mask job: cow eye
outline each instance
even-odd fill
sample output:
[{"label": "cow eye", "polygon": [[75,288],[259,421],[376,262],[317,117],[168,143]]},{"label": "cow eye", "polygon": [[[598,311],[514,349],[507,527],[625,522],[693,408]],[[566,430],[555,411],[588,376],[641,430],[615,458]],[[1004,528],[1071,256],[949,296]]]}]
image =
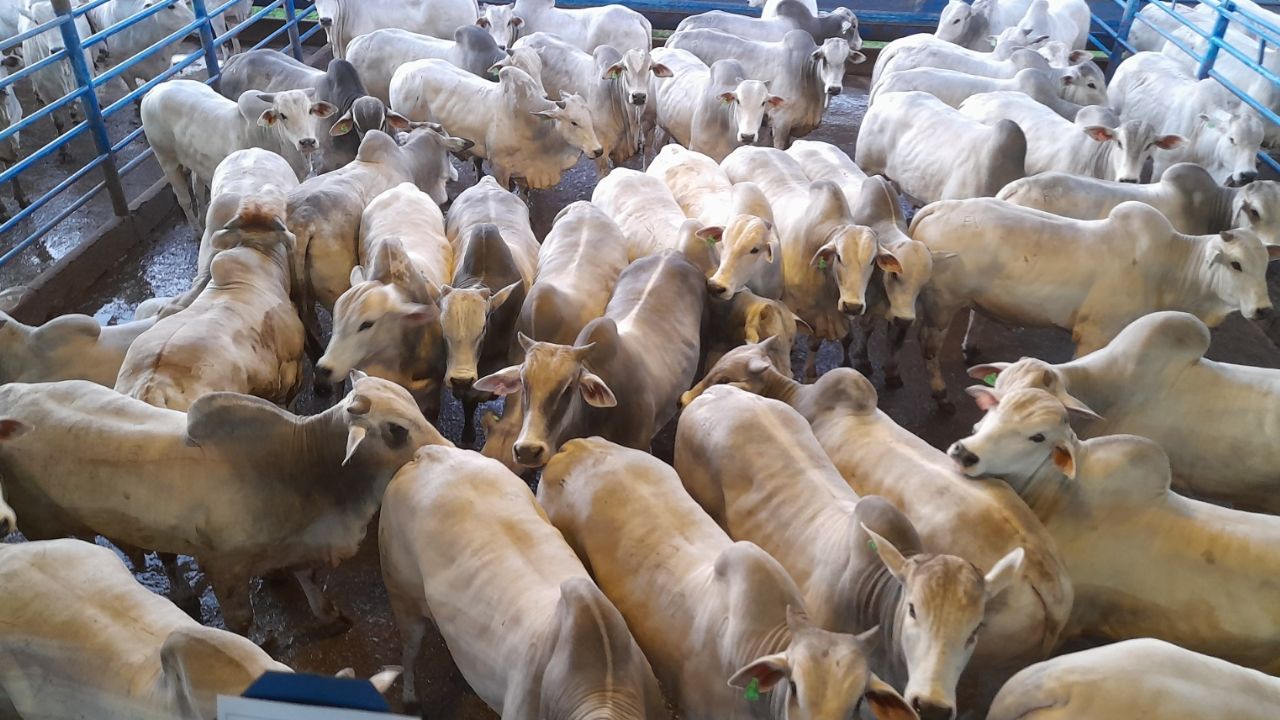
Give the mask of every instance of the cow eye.
[{"label": "cow eye", "polygon": [[796,684],[794,680],[789,680],[789,688],[792,698],[798,700],[798,689]]},{"label": "cow eye", "polygon": [[374,321],[363,321],[360,325],[357,332],[362,332],[371,328],[374,326]]},{"label": "cow eye", "polygon": [[288,118],[286,114],[281,113],[280,116],[279,116],[281,120],[287,120]]},{"label": "cow eye", "polygon": [[1237,261],[1232,261],[1231,266],[1234,270],[1238,272],[1242,271],[1242,265]]},{"label": "cow eye", "polygon": [[1231,145],[1235,146],[1236,145],[1236,141],[1235,138],[1231,137],[1228,138],[1231,144]]},{"label": "cow eye", "polygon": [[1029,438],[1032,442],[1037,443],[1041,443],[1045,441],[1045,437],[1043,433],[1038,433],[1033,435]]},{"label": "cow eye", "polygon": [[1260,217],[1260,216],[1257,210],[1253,208],[1248,208],[1247,213],[1252,220],[1257,221]]},{"label": "cow eye", "polygon": [[389,439],[388,446],[394,448],[404,447],[408,440],[408,429],[396,423],[388,423],[387,428]]},{"label": "cow eye", "polygon": [[576,121],[571,121],[571,125],[574,127],[579,127],[579,123]]},{"label": "cow eye", "polygon": [[760,252],[760,248],[756,247],[751,249],[750,254],[757,254]]},{"label": "cow eye", "polygon": [[984,626],[980,623],[974,630],[968,639],[967,644],[971,645],[975,643],[978,638],[978,636],[983,627]]},{"label": "cow eye", "polygon": [[1096,89],[1096,83],[1091,83],[1093,82],[1087,84],[1087,86],[1091,89]]},{"label": "cow eye", "polygon": [[913,603],[908,603],[908,613],[910,618],[914,620],[917,617],[915,608]]}]

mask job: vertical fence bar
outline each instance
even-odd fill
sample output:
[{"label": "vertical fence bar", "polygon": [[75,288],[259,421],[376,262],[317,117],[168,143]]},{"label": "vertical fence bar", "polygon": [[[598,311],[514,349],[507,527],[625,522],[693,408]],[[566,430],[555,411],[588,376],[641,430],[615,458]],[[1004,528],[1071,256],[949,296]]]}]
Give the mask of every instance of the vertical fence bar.
[{"label": "vertical fence bar", "polygon": [[1111,77],[1120,63],[1125,52],[1125,48],[1121,41],[1128,42],[1132,26],[1139,11],[1146,0],[1126,0],[1126,2],[1119,25],[1117,27],[1117,36],[1113,41],[1113,45],[1108,59],[1107,72],[1107,80]]},{"label": "vertical fence bar", "polygon": [[[220,70],[217,49],[215,43],[210,20],[208,14],[205,0],[192,0],[193,9],[196,17],[200,22],[198,30],[201,43],[204,53],[208,77],[212,79],[220,77]],[[219,86],[220,80],[213,80],[212,85],[216,90]]]},{"label": "vertical fence bar", "polygon": [[118,216],[126,216],[129,212],[128,202],[122,185],[111,142],[97,96],[94,90],[92,72],[85,59],[83,47],[72,15],[71,0],[51,0],[52,7],[62,20],[59,29],[62,35],[65,50],[80,92],[78,97],[98,153],[105,156],[101,165],[104,175],[104,183],[111,199],[114,213]]},{"label": "vertical fence bar", "polygon": [[[1213,67],[1220,49],[1218,42],[1222,41],[1228,26],[1229,18],[1225,13],[1220,11],[1212,32],[1212,39],[1209,43],[1204,57],[1197,69],[1196,77],[1200,79],[1206,79]],[[1222,4],[1222,9],[1228,11],[1236,11],[1236,6],[1232,0],[1228,0]]]},{"label": "vertical fence bar", "polygon": [[284,6],[286,18],[286,23],[289,40],[290,49],[295,59],[302,60],[303,58],[296,8],[296,0],[284,0]]}]

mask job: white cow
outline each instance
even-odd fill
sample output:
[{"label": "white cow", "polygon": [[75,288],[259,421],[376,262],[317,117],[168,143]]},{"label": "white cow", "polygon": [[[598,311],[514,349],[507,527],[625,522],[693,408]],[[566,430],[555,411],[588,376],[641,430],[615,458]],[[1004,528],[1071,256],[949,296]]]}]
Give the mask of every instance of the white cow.
[{"label": "white cow", "polygon": [[278,190],[288,194],[299,185],[297,175],[287,161],[277,153],[260,148],[249,148],[231,153],[217,165],[210,183],[210,195],[197,263],[197,278],[207,273],[214,251],[212,244],[212,237],[234,219],[243,201],[264,192],[270,193]]},{"label": "white cow", "polygon": [[[1045,36],[1051,42],[1064,43],[1068,49],[1087,49],[1092,16],[1086,0],[1031,0],[1023,17],[1018,21],[1018,26],[1029,31],[1032,36]],[[993,28],[997,33],[1004,27]]]},{"label": "white cow", "polygon": [[[23,111],[14,85],[0,88],[0,132],[19,122],[23,117]],[[20,133],[16,133],[0,142],[0,172],[6,170],[21,159]],[[6,78],[22,66],[22,59],[16,55],[4,55],[0,60],[0,79]],[[19,177],[15,177],[10,181],[15,201],[20,208],[26,208],[31,203],[23,191]],[[0,222],[6,221],[9,217],[7,210],[0,203]]]},{"label": "white cow", "polygon": [[771,92],[786,100],[768,112],[773,132],[774,147],[785,150],[792,138],[806,135],[818,126],[831,98],[842,93],[844,76],[848,67],[865,61],[865,55],[855,50],[843,38],[830,38],[820,45],[804,30],[792,30],[780,41],[772,42],[747,40],[715,30],[690,30],[675,34],[667,42],[667,47],[687,50],[708,65],[722,59],[735,59],[743,66],[746,78],[765,82]]},{"label": "white cow", "polygon": [[1067,409],[1056,397],[1041,389],[1020,389],[1000,397],[983,385],[970,390],[978,404],[989,411],[974,428],[974,434],[953,444],[948,453],[966,475],[989,475],[1006,480],[1049,530],[1075,584],[1076,597],[1066,638],[1079,634],[1113,640],[1153,637],[1275,674],[1280,668],[1280,609],[1271,580],[1280,569],[1280,517],[1233,510],[1173,494],[1168,457],[1153,440],[1130,435],[1115,435],[1081,442],[1070,428]]},{"label": "white cow", "polygon": [[602,177],[609,172],[611,164],[615,166],[630,158],[641,149],[641,114],[654,78],[671,77],[671,71],[660,63],[654,62],[646,50],[632,49],[622,53],[608,45],[600,45],[591,53],[584,52],[552,34],[539,32],[520,39],[519,45],[535,49],[542,62],[542,83],[549,97],[563,97],[573,94],[579,95],[586,101],[594,131],[605,152],[596,159],[597,174]]},{"label": "white cow", "polygon": [[453,38],[457,27],[474,24],[479,16],[479,8],[476,0],[317,0],[316,8],[320,24],[324,28],[336,58],[344,59],[349,44],[356,37],[384,28],[397,28],[445,39]]},{"label": "white cow", "polygon": [[1018,71],[1012,78],[1000,79],[967,74],[942,68],[924,67],[892,72],[882,77],[875,87],[872,97],[872,104],[880,93],[918,91],[927,92],[952,107],[957,108],[969,97],[989,92],[1012,91],[1020,92],[1049,107],[1066,119],[1074,121],[1083,106],[1107,103],[1107,87],[1099,72],[1095,79],[1081,70],[1087,67],[1097,72],[1097,65],[1090,63],[1045,70],[1036,68],[1028,68]]},{"label": "white cow", "polygon": [[888,177],[919,206],[939,200],[991,196],[1012,181],[1027,174],[1028,140],[1018,124],[1010,120],[989,125],[967,116],[925,92],[883,93],[869,109],[861,125],[854,160],[863,171]]},{"label": "white cow", "polygon": [[442,60],[430,59],[403,64],[394,74],[390,88],[392,109],[414,120],[435,120],[451,134],[473,140],[472,154],[489,160],[496,179],[506,188],[514,181],[533,190],[557,185],[563,172],[575,165],[583,152],[593,159],[603,156],[604,148],[595,134],[587,103],[578,95],[568,95],[554,102],[546,98],[534,79],[517,67],[502,67],[496,83],[477,77]]},{"label": "white cow", "polygon": [[210,239],[214,254],[203,287],[189,306],[156,322],[133,342],[124,358],[115,387],[117,391],[156,406],[185,412],[197,398],[212,392],[234,392],[261,397],[286,406],[301,386],[304,328],[292,301],[291,257],[296,241],[285,225],[286,196],[279,188],[263,188],[255,197],[243,199],[234,217]]},{"label": "white cow", "polygon": [[334,104],[312,100],[313,93],[297,90],[269,94],[248,90],[236,101],[227,100],[201,81],[175,80],[158,85],[145,95],[141,104],[141,119],[148,141],[190,224],[198,230],[202,229],[191,190],[210,185],[218,164],[237,150],[253,147],[274,151],[286,159],[300,180],[308,174],[312,154],[319,148],[316,134],[317,120],[337,112]]},{"label": "white cow", "polygon": [[[41,107],[47,106],[74,92],[78,85],[73,73],[69,57],[65,57],[34,72],[31,76],[31,83],[36,99]],[[22,41],[22,53],[23,63],[30,67],[56,54],[66,50],[60,27],[54,27]],[[25,10],[19,9],[21,16],[18,29],[21,34],[54,20],[58,17],[49,1],[29,3]],[[72,101],[53,111],[50,116],[59,136],[65,132],[69,120],[73,125],[81,121],[80,102]],[[74,25],[80,38],[88,37],[93,33],[87,17],[80,15],[75,18]],[[90,49],[84,49],[84,63],[92,73],[95,66]],[[70,154],[64,144],[59,151],[60,160],[70,162]]]},{"label": "white cow", "polygon": [[[1136,319],[1105,347],[1073,361],[1055,365],[1027,357],[1015,363],[984,364],[971,369],[971,376],[983,378],[996,374],[994,394],[1001,396],[1018,388],[1031,387],[1050,391],[1069,407],[1090,409],[1103,418],[1083,425],[1085,438],[1126,433],[1156,440],[1169,455],[1176,488],[1195,496],[1231,504],[1234,508],[1280,514],[1276,449],[1263,434],[1251,431],[1280,421],[1280,371],[1216,362],[1203,358],[1211,339],[1208,328],[1194,316],[1178,312],[1158,312]],[[1193,412],[1196,424],[1174,421]]]},{"label": "white cow", "polygon": [[[21,517],[23,533],[30,539],[102,535],[125,546],[195,556],[211,582],[228,627],[244,635],[252,625],[249,578],[277,569],[315,567],[334,564],[355,554],[391,476],[424,444],[448,444],[426,421],[406,390],[384,380],[358,376],[348,397],[320,415],[299,418],[264,400],[232,393],[214,393],[198,399],[186,414],[155,407],[86,381],[0,385],[0,461],[7,498]],[[314,613],[333,621],[339,614],[321,594],[307,595]]]},{"label": "white cow", "polygon": [[1181,147],[1187,139],[1180,135],[1160,132],[1147,121],[1129,120],[1116,127],[1096,125],[1082,126],[1073,123],[1025,94],[1005,91],[972,96],[960,105],[960,114],[991,125],[1010,120],[1020,127],[1026,139],[1026,175],[1055,171],[1134,183],[1139,182],[1146,161],[1162,151]]},{"label": "white cow", "polygon": [[735,60],[728,59],[716,61],[709,67],[688,51],[665,47],[653,51],[654,60],[663,64],[672,74],[671,79],[654,79],[651,106],[645,112],[654,114],[652,122],[680,145],[704,154],[719,162],[735,148],[757,140],[761,126],[768,112],[785,104],[784,98],[771,93],[765,82],[747,79],[742,65]]},{"label": "white cow", "polygon": [[642,172],[626,168],[618,168],[600,181],[593,190],[591,200],[621,228],[627,243],[629,259],[633,260],[679,247],[684,234],[699,232],[701,222],[688,220],[669,189],[660,179]]},{"label": "white cow", "polygon": [[347,49],[347,60],[356,68],[368,94],[390,105],[390,84],[396,70],[403,64],[417,60],[432,58],[445,60],[480,77],[487,77],[495,65],[508,57],[505,51],[498,48],[486,32],[473,26],[459,26],[451,41],[396,28],[381,29],[355,38]]},{"label": "white cow", "polygon": [[1250,228],[1267,245],[1280,245],[1280,184],[1275,181],[1255,181],[1238,188],[1223,187],[1200,165],[1181,163],[1166,170],[1157,183],[1136,185],[1059,173],[1046,173],[1016,181],[1007,186],[997,195],[999,199],[1059,215],[1081,219],[1104,219],[1120,202],[1139,201],[1154,207],[1167,217],[1175,229],[1186,234],[1209,234],[1239,227]]},{"label": "white cow", "polygon": [[521,32],[524,22],[520,16],[516,15],[512,4],[480,4],[480,15],[476,21],[476,25],[484,30],[493,40],[497,48],[504,51],[513,46]]},{"label": "white cow", "polygon": [[1145,120],[1162,132],[1181,135],[1188,140],[1170,152],[1157,154],[1152,175],[1158,176],[1176,162],[1192,162],[1204,166],[1218,182],[1233,185],[1245,185],[1257,177],[1257,155],[1263,142],[1264,124],[1260,116],[1242,103],[1215,79],[1198,80],[1175,61],[1159,53],[1145,52],[1131,56],[1119,65],[1108,91],[1110,104],[1119,111],[1122,120]]},{"label": "white cow", "polygon": [[[150,56],[140,57],[141,53],[194,21],[195,17],[191,4],[185,0],[180,0],[159,11],[120,30],[94,47],[102,70],[122,64],[127,61],[137,60],[119,76],[129,90],[134,90],[169,68],[169,58],[181,50],[181,37],[168,45],[157,48]],[[156,0],[113,0],[88,10],[86,16],[94,32],[100,32],[154,6]]]},{"label": "white cow", "polygon": [[[499,463],[468,451],[445,447],[424,447],[396,476],[387,489],[379,533],[382,572],[403,644],[404,701],[411,708],[418,706],[413,671],[429,622],[439,630],[467,684],[496,712],[509,720],[536,720],[550,717],[579,720],[605,716],[622,720],[654,720],[665,715],[664,699],[654,674],[621,615],[590,578],[582,562],[551,523],[526,484]],[[484,507],[485,522],[475,523],[474,510]]]},{"label": "white cow", "polygon": [[734,542],[688,497],[671,467],[640,451],[625,449],[597,437],[569,442],[547,467],[537,494],[549,517],[592,570],[601,586],[621,611],[658,674],[688,720],[729,720],[807,718],[834,720],[856,716],[863,699],[880,720],[915,720],[916,715],[899,694],[877,677],[870,663],[872,637],[827,632],[810,621],[801,591],[777,561],[751,542]]},{"label": "white cow", "polygon": [[554,0],[516,0],[512,12],[523,20],[522,33],[544,32],[556,35],[575,47],[589,53],[602,45],[609,45],[623,53],[632,49],[647,51],[652,48],[652,26],[648,19],[638,12],[618,4],[610,4],[574,9],[557,8]]},{"label": "white cow", "polygon": [[722,10],[714,10],[685,17],[676,28],[676,33],[694,29],[714,29],[746,39],[766,41],[779,41],[792,29],[801,29],[809,33],[817,44],[829,38],[843,38],[856,50],[862,49],[862,40],[859,34],[857,18],[848,7],[838,7],[829,12],[820,13],[808,8],[804,0],[776,0],[773,16],[757,18]]},{"label": "white cow", "polygon": [[0,384],[11,382],[50,382],[73,379],[87,380],[108,387],[114,386],[122,362],[129,347],[139,335],[154,325],[155,319],[140,320],[112,326],[102,326],[93,317],[72,314],[56,317],[37,327],[24,324],[0,311]]},{"label": "white cow", "polygon": [[880,79],[892,72],[922,67],[938,67],[973,75],[995,78],[1011,78],[1019,71],[1026,68],[1049,69],[1050,65],[1046,59],[1033,50],[1012,46],[998,47],[993,52],[980,52],[960,47],[928,34],[916,34],[892,41],[881,50],[873,69],[871,87],[878,85]]},{"label": "white cow", "polygon": [[1238,720],[1271,720],[1280,709],[1280,679],[1150,638],[1122,642],[1062,656],[1028,667],[1005,684],[988,714],[988,720],[1025,720],[1029,718],[1091,718],[1095,720],[1126,720],[1143,717],[1160,718],[1168,720],[1194,720],[1229,717]]},{"label": "white cow", "polygon": [[[879,648],[870,663],[886,673],[923,720],[940,720],[956,716],[956,684],[976,645],[987,604],[1021,575],[1025,552],[1017,547],[986,572],[952,554],[926,553],[911,521],[882,497],[859,497],[845,482],[817,442],[804,418],[785,404],[722,385],[703,394],[684,410],[676,435],[675,468],[688,492],[733,539],[753,542],[775,557],[797,582],[815,625],[838,633],[880,628]],[[892,591],[883,589],[885,567],[896,581]]]},{"label": "white cow", "polygon": [[[1179,234],[1156,209],[1138,202],[1121,203],[1105,220],[1084,221],[1065,218],[991,199],[939,202],[920,211],[911,223],[910,234],[936,252],[955,252],[956,256],[936,266],[933,278],[922,293],[921,343],[935,397],[944,400],[946,389],[940,368],[940,349],[953,315],[964,307],[974,308],[999,321],[1017,326],[1057,327],[1071,331],[1078,356],[1102,347],[1134,319],[1159,310],[1183,310],[1215,327],[1236,310],[1251,319],[1272,306],[1264,281],[1269,260],[1280,256],[1280,248],[1265,245],[1249,229],[1199,236]],[[968,332],[963,346],[967,357],[976,352]]]},{"label": "white cow", "polygon": [[975,705],[992,696],[999,681],[1028,663],[1044,657],[1054,648],[1069,618],[1073,595],[1072,583],[1049,534],[1021,500],[1006,484],[995,479],[964,477],[946,455],[878,411],[876,390],[867,379],[849,368],[832,369],[813,384],[798,383],[776,363],[777,337],[731,350],[681,400],[686,406],[707,389],[727,384],[786,403],[807,419],[819,444],[849,486],[861,496],[880,496],[902,510],[918,531],[926,548],[947,548],[979,567],[991,567],[1020,547],[1024,554],[1021,572],[989,610],[963,686]]},{"label": "white cow", "polygon": [[441,383],[444,370],[442,338],[436,301],[440,287],[449,282],[453,268],[453,249],[445,234],[443,214],[431,197],[407,181],[378,194],[363,211],[360,224],[358,264],[352,272],[351,285],[336,301],[333,314],[333,333],[323,356],[316,363],[315,374],[327,383],[345,377],[354,369],[395,382],[410,391],[429,421],[438,419]]}]

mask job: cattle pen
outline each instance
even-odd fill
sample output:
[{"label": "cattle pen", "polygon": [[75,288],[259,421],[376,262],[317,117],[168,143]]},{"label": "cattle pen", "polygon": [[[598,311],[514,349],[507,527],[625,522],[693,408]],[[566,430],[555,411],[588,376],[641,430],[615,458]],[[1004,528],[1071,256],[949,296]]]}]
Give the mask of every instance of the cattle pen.
[{"label": "cattle pen", "polygon": [[[8,94],[21,100],[23,113],[0,129],[0,310],[25,323],[38,324],[62,313],[83,313],[108,326],[129,322],[143,300],[184,294],[195,277],[200,234],[188,225],[143,133],[139,103],[151,89],[174,78],[196,79],[216,87],[233,47],[277,50],[321,70],[333,56],[321,19],[322,0],[252,0],[249,15],[233,15],[246,0],[151,0],[136,14],[85,35],[76,22],[112,0],[49,0],[57,16],[0,41],[0,57],[14,54],[33,39],[55,32],[63,47],[0,78],[0,107]],[[1280,3],[1244,0],[1091,0],[1090,51],[1109,79],[1120,61],[1137,50],[1133,35],[1144,30],[1164,38],[1193,60],[1198,78],[1212,78],[1261,115],[1272,130],[1280,127],[1280,64],[1270,61],[1280,47],[1280,16],[1265,11],[1280,8]],[[327,573],[326,589],[351,624],[341,634],[317,625],[290,574],[254,579],[253,602],[262,627],[289,639],[271,649],[272,657],[301,671],[329,674],[351,666],[361,678],[400,661],[400,643],[381,572],[375,521],[358,554]],[[887,43],[913,33],[933,33],[948,0],[817,0],[820,11],[851,4],[861,24],[867,63],[846,75],[843,93],[832,97],[823,124],[808,138],[832,143],[851,154],[869,102],[869,73],[877,52]],[[936,411],[917,351],[903,369],[907,387],[886,391],[884,375],[875,375],[881,411],[938,449],[969,433],[980,414],[972,405],[949,415]],[[477,720],[497,717],[468,686],[441,635],[428,631],[420,664],[418,693],[425,716]],[[1280,317],[1249,322],[1236,314],[1215,331],[1212,358],[1224,362],[1280,369]],[[1011,329],[980,319],[975,332],[985,357],[1014,360],[1021,354],[1063,363],[1072,357],[1070,337],[1055,329]],[[527,194],[532,229],[540,242],[568,203],[590,199],[597,180],[593,163],[584,157],[556,187]],[[743,0],[618,0],[652,20],[657,47],[684,17],[714,9],[752,16],[760,12]],[[186,4],[194,17],[127,58],[106,50],[112,41],[144,21]],[[62,64],[68,68],[74,88],[59,98],[35,98],[30,88],[33,75]],[[184,569],[200,595],[200,622],[221,628],[224,617],[203,572],[184,558]],[[947,381],[954,389],[970,383],[959,346],[960,327],[952,327],[943,359]],[[134,571],[145,586],[163,595],[172,588],[159,557]],[[336,400],[315,392],[308,381],[293,407],[300,413],[318,413]],[[462,423],[462,405],[447,397],[441,420],[442,431],[455,440]],[[138,85],[124,81],[131,67],[159,57],[167,69]],[[467,163],[455,161],[460,177],[448,184],[449,200],[480,179]],[[653,440],[653,454],[670,463],[675,442],[674,422]],[[840,347],[826,344],[817,363],[823,372],[844,363]],[[1280,178],[1280,162],[1264,149],[1259,155],[1261,178]],[[1207,8],[1214,16],[1208,26],[1187,19],[1187,6]],[[604,0],[562,0],[556,6],[575,8],[604,4]],[[1266,275],[1272,299],[1280,297],[1280,271]],[[72,122],[54,133],[54,114],[71,110]],[[23,141],[14,160],[4,163],[4,147]],[[888,341],[877,337],[872,354],[888,353]],[[1222,70],[1225,62],[1244,68],[1244,75]],[[1257,45],[1239,45],[1240,32]],[[919,342],[912,336],[906,346],[916,352]],[[20,186],[27,198],[14,204]],[[804,350],[797,344],[797,368]]]}]

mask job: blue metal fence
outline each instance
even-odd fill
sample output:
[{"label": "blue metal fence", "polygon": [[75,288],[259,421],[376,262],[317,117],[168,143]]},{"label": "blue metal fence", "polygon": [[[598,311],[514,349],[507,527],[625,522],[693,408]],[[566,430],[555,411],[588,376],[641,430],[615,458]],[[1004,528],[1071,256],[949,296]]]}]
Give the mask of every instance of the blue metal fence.
[{"label": "blue metal fence", "polygon": [[[284,22],[253,47],[265,47],[287,33],[289,49],[295,57],[302,58],[302,45],[321,29],[318,23],[303,33],[299,23],[316,13],[312,3],[299,10],[296,0],[275,0],[255,7],[247,19],[215,36],[214,22],[239,0],[216,0],[216,7],[208,8],[204,0],[191,0],[196,19],[142,51],[95,77],[83,51],[169,8],[183,0],[166,0],[82,39],[74,20],[112,0],[95,0],[73,8],[68,0],[51,0],[57,17],[1,42],[0,53],[9,54],[25,41],[52,29],[61,32],[64,48],[0,80],[0,88],[15,92],[15,84],[43,69],[65,61],[70,62],[77,88],[0,132],[0,143],[50,117],[56,111],[79,104],[85,119],[0,173],[0,187],[19,177],[36,164],[52,157],[78,137],[89,132],[97,155],[0,225],[0,238],[6,238],[16,227],[91,173],[101,169],[103,180],[55,213],[0,255],[0,266],[4,266],[55,227],[105,190],[117,215],[127,215],[130,206],[120,179],[152,157],[148,147],[122,165],[118,161],[122,151],[142,136],[141,126],[113,143],[106,122],[118,112],[132,112],[131,105],[157,84],[204,60],[210,85],[220,78],[218,50],[277,9],[284,8]],[[175,62],[162,73],[104,107],[99,100],[99,90],[114,79],[121,77],[132,67],[162,53],[172,44],[183,40],[197,33],[201,47]]]}]

